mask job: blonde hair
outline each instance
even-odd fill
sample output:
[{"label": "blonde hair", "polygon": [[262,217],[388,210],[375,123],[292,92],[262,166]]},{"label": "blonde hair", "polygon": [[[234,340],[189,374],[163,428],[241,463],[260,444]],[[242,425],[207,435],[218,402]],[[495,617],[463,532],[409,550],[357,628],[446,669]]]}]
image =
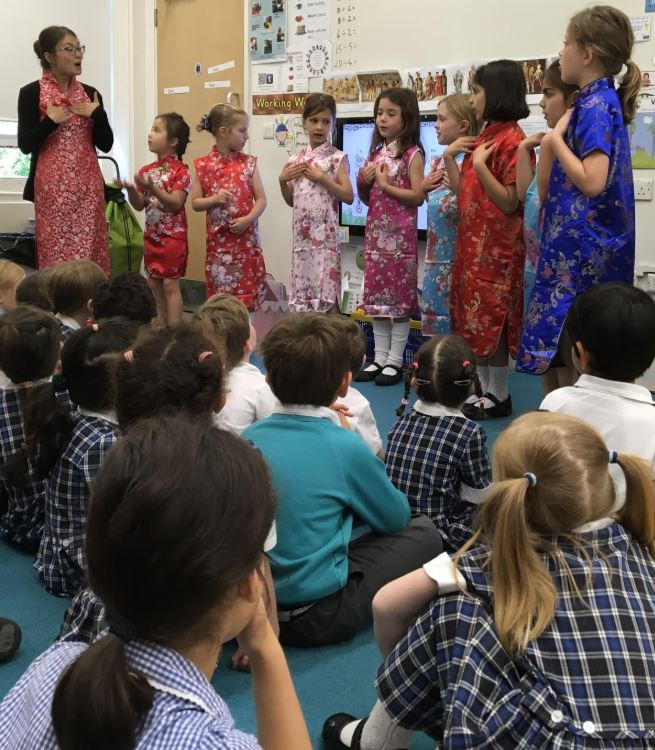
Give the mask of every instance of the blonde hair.
[{"label": "blonde hair", "polygon": [[25,272],[19,265],[11,261],[0,259],[0,291],[6,291],[17,286],[25,277]]},{"label": "blonde hair", "polygon": [[243,359],[245,346],[250,338],[250,319],[248,311],[244,303],[236,297],[226,294],[215,294],[206,301],[193,315],[192,324],[203,332],[219,345],[229,368],[235,367]]},{"label": "blonde hair", "polygon": [[231,128],[239,117],[248,117],[248,113],[244,109],[236,108],[229,104],[217,104],[210,110],[208,114],[202,116],[196,127],[196,132],[209,131],[215,138],[222,127]]},{"label": "blonde hair", "polygon": [[[529,641],[540,636],[553,619],[558,595],[552,578],[541,557],[545,551],[558,558],[558,551],[546,538],[552,535],[567,536],[581,544],[574,530],[585,523],[611,515],[614,502],[614,486],[608,470],[608,449],[599,433],[582,421],[565,415],[536,411],[517,419],[497,440],[494,451],[494,483],[476,518],[476,534],[456,555],[455,565],[466,550],[480,538],[489,545],[496,628],[501,642],[509,654],[516,656],[523,652]],[[616,515],[617,519],[655,559],[655,491],[650,474],[643,459],[620,455],[617,461],[626,478],[627,490],[625,505]],[[536,476],[536,484],[532,485],[525,473]]]},{"label": "blonde hair", "polygon": [[628,69],[618,89],[618,95],[622,106],[624,123],[629,124],[634,118],[641,86],[641,70],[631,58],[632,48],[634,44],[634,35],[629,17],[620,10],[608,5],[597,5],[576,13],[569,22],[568,31],[572,41],[582,48],[589,47],[598,58],[609,76],[618,76],[624,64]]},{"label": "blonde hair", "polygon": [[470,96],[463,94],[452,94],[446,96],[439,101],[439,105],[444,104],[452,115],[458,120],[463,120],[468,121],[469,125],[466,136],[476,136],[480,131],[482,124],[476,117],[470,102]]},{"label": "blonde hair", "polygon": [[73,260],[54,267],[47,277],[48,290],[56,313],[73,316],[85,308],[89,300],[95,296],[98,288],[107,278],[105,272],[95,263],[89,260]]}]

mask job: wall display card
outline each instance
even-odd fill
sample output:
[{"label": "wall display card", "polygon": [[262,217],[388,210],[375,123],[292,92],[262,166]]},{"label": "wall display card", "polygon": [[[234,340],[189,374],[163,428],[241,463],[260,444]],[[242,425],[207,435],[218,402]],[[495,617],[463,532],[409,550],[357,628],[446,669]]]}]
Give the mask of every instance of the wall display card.
[{"label": "wall display card", "polygon": [[232,60],[224,63],[215,65],[208,68],[207,71],[208,74],[213,74],[227,70],[235,67],[236,61]]},{"label": "wall display card", "polygon": [[645,0],[645,12],[655,12],[655,0]]},{"label": "wall display card", "polygon": [[286,30],[287,22],[286,5],[289,0],[247,0],[250,8],[249,21],[249,46],[251,63],[256,64],[286,59]]},{"label": "wall display card", "polygon": [[632,165],[633,169],[655,169],[655,113],[639,111],[628,127],[630,135],[630,144]]},{"label": "wall display card", "polygon": [[476,60],[454,65],[449,65],[445,67],[447,80],[446,87],[447,94],[460,93],[466,94],[470,92],[475,73],[480,66],[484,64],[484,61]]},{"label": "wall display card", "polygon": [[164,95],[183,94],[190,93],[190,86],[179,86],[177,87],[170,87],[164,88]]},{"label": "wall display card", "polygon": [[631,23],[635,38],[635,42],[645,42],[651,39],[651,16],[637,16],[629,18]]},{"label": "wall display card", "polygon": [[301,47],[287,49],[287,61],[283,68],[283,79],[281,84],[283,91],[290,93],[292,92],[303,93],[308,92],[308,83],[304,61],[304,49]]},{"label": "wall display card", "polygon": [[253,73],[252,78],[252,87],[253,93],[272,93],[280,91],[280,71],[278,66],[274,67],[259,66]]},{"label": "wall display card", "polygon": [[[297,114],[295,116],[289,117],[281,116],[274,119],[271,125],[273,133],[273,140],[263,142],[277,151],[283,149],[290,155],[297,153],[309,146],[309,139],[303,127],[301,115]],[[304,107],[304,97],[297,97],[302,100]],[[297,112],[294,108],[292,111]]]},{"label": "wall display card", "polygon": [[361,102],[374,102],[381,91],[390,88],[403,86],[402,79],[399,72],[390,70],[372,73],[359,74],[357,75],[361,96]]},{"label": "wall display card", "polygon": [[252,115],[283,114],[301,114],[304,108],[306,97],[304,94],[256,94],[252,96]]},{"label": "wall display card", "polygon": [[527,100],[528,104],[538,104],[542,97],[542,88],[544,75],[548,66],[547,57],[539,58],[522,59],[517,61],[521,67],[525,78],[527,91]]},{"label": "wall display card", "polygon": [[295,46],[308,37],[319,40],[330,40],[331,0],[296,0],[292,4],[289,16],[290,43]]},{"label": "wall display card", "polygon": [[359,64],[359,23],[362,14],[358,0],[334,0],[333,13],[333,29],[332,38],[334,42],[334,55],[333,68],[335,72],[343,70],[352,70],[357,68]]},{"label": "wall display card", "polygon": [[404,74],[406,87],[411,89],[415,92],[419,102],[428,101],[434,101],[450,93],[446,66],[433,66],[426,68],[417,68],[407,69]]},{"label": "wall display card", "polygon": [[218,80],[216,81],[206,81],[204,84],[204,88],[207,89],[226,88],[230,88],[231,82],[228,80]]},{"label": "wall display card", "polygon": [[323,79],[323,93],[333,96],[337,104],[356,103],[360,102],[360,96],[359,85],[357,75],[353,73],[349,75],[336,75],[328,76]]},{"label": "wall display card", "polygon": [[642,75],[641,88],[638,100],[638,110],[641,112],[655,112],[655,70],[644,70],[640,72]]},{"label": "wall display card", "polygon": [[332,43],[328,40],[319,40],[307,39],[304,43],[304,68],[307,77],[321,77],[328,75],[332,72]]}]

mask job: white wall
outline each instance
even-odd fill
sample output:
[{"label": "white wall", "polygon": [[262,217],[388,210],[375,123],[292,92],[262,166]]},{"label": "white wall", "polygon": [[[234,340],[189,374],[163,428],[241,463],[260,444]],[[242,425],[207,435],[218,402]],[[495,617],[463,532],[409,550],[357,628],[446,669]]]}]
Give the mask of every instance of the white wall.
[{"label": "white wall", "polygon": [[[359,43],[358,70],[398,69],[426,67],[477,59],[533,57],[557,53],[560,49],[568,18],[577,10],[591,4],[582,0],[551,0],[546,4],[523,0],[458,0],[457,8],[428,0],[414,0],[406,5],[412,9],[413,17],[401,13],[401,6],[394,0],[354,0],[362,20]],[[288,281],[291,252],[291,212],[281,199],[277,177],[288,154],[273,141],[263,139],[264,128],[274,122],[274,116],[259,116],[251,118],[251,152],[257,155],[268,198],[268,207],[260,222],[263,246],[268,269],[280,280]],[[638,271],[655,270],[655,205],[651,202],[638,202],[637,207],[637,251]],[[633,58],[643,69],[655,69],[655,40],[634,45]],[[644,0],[616,0],[612,4],[630,15],[644,15]],[[655,178],[655,170],[637,170],[634,176]],[[371,116],[372,105],[364,105],[361,114]],[[320,88],[321,80],[311,79],[311,90]],[[251,66],[251,74],[257,71],[258,66]]]}]

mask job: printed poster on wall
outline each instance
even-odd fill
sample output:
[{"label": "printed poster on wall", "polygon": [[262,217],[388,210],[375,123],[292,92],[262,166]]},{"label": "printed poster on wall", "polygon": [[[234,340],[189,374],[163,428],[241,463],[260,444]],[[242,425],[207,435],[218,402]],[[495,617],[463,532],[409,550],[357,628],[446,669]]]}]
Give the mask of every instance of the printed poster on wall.
[{"label": "printed poster on wall", "polygon": [[318,40],[330,40],[331,0],[294,0],[289,16],[289,22],[290,42],[291,46],[296,46],[304,41],[307,37]]},{"label": "printed poster on wall", "polygon": [[253,64],[267,63],[273,61],[286,60],[286,39],[287,17],[286,6],[289,0],[248,0],[250,6],[249,27],[249,39],[250,59]]}]

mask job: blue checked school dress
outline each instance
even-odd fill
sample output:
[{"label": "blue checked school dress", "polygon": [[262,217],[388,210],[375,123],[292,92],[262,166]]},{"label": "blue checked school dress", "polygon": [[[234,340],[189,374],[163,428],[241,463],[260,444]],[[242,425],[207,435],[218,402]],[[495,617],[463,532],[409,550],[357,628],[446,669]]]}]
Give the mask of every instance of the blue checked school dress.
[{"label": "blue checked school dress", "polygon": [[441,741],[441,750],[601,750],[635,750],[655,747],[655,560],[622,526],[609,520],[609,526],[576,535],[584,546],[583,550],[565,537],[551,537],[584,597],[580,600],[563,566],[545,553],[541,558],[559,593],[553,620],[539,637],[529,642],[522,657],[512,660],[499,641],[494,622],[492,592],[488,569],[483,569],[490,549],[479,544],[464,554],[457,565],[466,582],[467,593],[454,593],[435,598],[380,668],[375,685],[387,713],[404,728],[424,731]]},{"label": "blue checked school dress", "polygon": [[599,283],[617,281],[633,283],[635,255],[635,207],[629,136],[624,121],[621,106],[612,78],[602,78],[591,83],[581,90],[574,107],[566,135],[566,143],[581,160],[598,150],[609,157],[609,169],[606,187],[598,197],[589,198],[572,184],[558,160],[553,163],[546,202],[540,255],[535,283],[525,318],[517,360],[517,370],[539,375],[549,368],[557,351],[560,336],[568,311],[577,295]]},{"label": "blue checked school dress", "polygon": [[107,453],[118,437],[117,425],[100,415],[88,416],[78,415],[68,444],[53,469],[45,492],[45,520],[40,548],[34,565],[44,586],[49,593],[62,596],[74,596],[84,582],[86,569],[85,542],[85,532],[88,504],[92,484]]},{"label": "blue checked school dress", "polygon": [[[261,750],[257,739],[236,729],[228,707],[207,679],[194,664],[172,649],[145,640],[135,640],[125,645],[128,667],[143,674],[155,691],[153,705],[138,723],[133,750]],[[37,748],[41,750],[58,750],[51,714],[52,698],[58,681],[65,670],[87,648],[82,644],[56,643],[34,661],[0,705],[0,748]]]}]

